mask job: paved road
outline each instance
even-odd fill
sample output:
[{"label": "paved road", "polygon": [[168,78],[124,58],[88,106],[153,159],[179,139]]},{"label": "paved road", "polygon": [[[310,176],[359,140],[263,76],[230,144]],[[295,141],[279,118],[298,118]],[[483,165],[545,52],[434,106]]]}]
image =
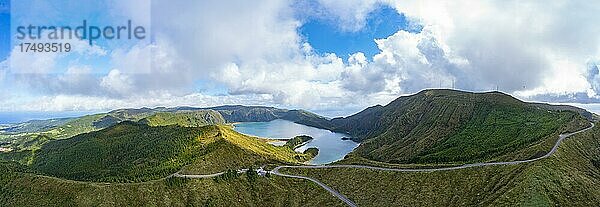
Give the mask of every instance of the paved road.
[{"label": "paved road", "polygon": [[[211,178],[216,177],[225,173],[226,172],[221,172],[212,174],[202,175],[192,175],[180,174],[180,172],[177,172],[169,176],[170,177],[190,178]],[[237,170],[237,173],[244,173],[249,169],[239,169],[241,170]]]},{"label": "paved road", "polygon": [[189,175],[181,174],[178,172],[170,176],[172,176],[172,177],[189,178],[209,178],[216,177],[223,174],[225,173],[223,172],[213,174],[203,175]]},{"label": "paved road", "polygon": [[571,136],[588,130],[594,127],[594,123],[590,123],[593,124],[589,127],[572,133],[564,134],[559,135],[559,138],[553,147],[548,153],[543,156],[537,158],[525,160],[504,162],[500,162],[478,163],[468,164],[460,166],[439,168],[421,169],[411,169],[389,168],[359,165],[323,165],[301,166],[279,166],[275,168],[271,171],[273,174],[286,177],[299,178],[309,180],[316,183],[332,194],[337,197],[350,206],[358,206],[350,200],[340,193],[334,190],[317,180],[309,177],[291,175],[279,173],[279,170],[283,168],[309,168],[313,169],[318,168],[358,168],[367,169],[388,171],[407,172],[425,172],[444,171],[462,169],[472,167],[488,166],[497,165],[511,165],[524,163],[531,162],[546,158],[550,156],[556,152],[558,147],[562,141],[566,138]]},{"label": "paved road", "polygon": [[[390,168],[379,167],[360,165],[320,165],[298,166],[279,166],[270,171],[272,174],[285,177],[296,178],[309,180],[317,184],[345,203],[349,206],[356,207],[356,204],[342,194],[313,178],[295,175],[284,174],[279,172],[280,169],[285,168],[308,168],[312,169],[323,168],[356,168],[387,171],[406,172],[427,172],[442,171],[455,170],[473,167],[500,165],[512,165],[531,162],[550,157],[550,156],[556,152],[560,144],[564,139],[576,134],[592,129],[595,125],[592,122],[590,127],[571,133],[559,135],[559,138],[551,150],[546,154],[540,157],[526,160],[502,162],[475,163],[452,167],[451,167],[420,169],[412,169]],[[208,178],[217,176],[224,173],[223,172],[209,175],[182,175],[178,173],[173,174],[173,176],[191,178]]]},{"label": "paved road", "polygon": [[279,168],[287,167],[285,166],[279,166],[277,167],[271,171],[272,174],[285,177],[296,178],[304,179],[309,180],[317,184],[323,188],[328,191],[334,196],[338,198],[348,205],[349,206],[353,207],[357,207],[357,205],[352,201],[346,197],[342,194],[324,184],[316,179],[308,177],[293,175],[283,174],[278,172]]},{"label": "paved road", "polygon": [[452,167],[435,168],[419,169],[388,168],[360,165],[322,165],[300,166],[280,166],[274,169],[277,170],[284,168],[310,168],[314,169],[319,168],[360,168],[367,169],[388,171],[407,172],[427,172],[442,171],[462,169],[472,167],[490,166],[497,165],[511,165],[531,162],[546,158],[547,158],[556,152],[561,142],[566,138],[571,136],[588,130],[594,127],[594,122],[590,127],[571,133],[559,135],[559,138],[551,150],[546,154],[540,157],[526,160],[515,161],[501,162],[475,163]]}]

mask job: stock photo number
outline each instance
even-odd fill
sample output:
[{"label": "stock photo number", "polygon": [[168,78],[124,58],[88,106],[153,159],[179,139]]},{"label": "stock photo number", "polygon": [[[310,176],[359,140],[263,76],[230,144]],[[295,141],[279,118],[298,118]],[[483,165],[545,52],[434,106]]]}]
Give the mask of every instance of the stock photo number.
[{"label": "stock photo number", "polygon": [[70,43],[21,43],[19,45],[20,47],[20,51],[23,52],[70,52],[72,48]]}]

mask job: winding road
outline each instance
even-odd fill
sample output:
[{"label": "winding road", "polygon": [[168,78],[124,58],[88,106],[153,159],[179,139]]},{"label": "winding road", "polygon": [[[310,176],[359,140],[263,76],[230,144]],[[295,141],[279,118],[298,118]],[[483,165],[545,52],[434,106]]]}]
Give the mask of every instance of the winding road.
[{"label": "winding road", "polygon": [[271,171],[272,174],[285,177],[294,178],[304,179],[309,180],[317,184],[329,192],[334,196],[338,198],[348,205],[348,206],[357,207],[357,205],[352,201],[342,194],[333,189],[316,179],[308,177],[293,175],[283,174],[278,172],[279,169],[286,166],[279,166]]},{"label": "winding road", "polygon": [[[590,127],[575,132],[564,134],[560,134],[559,138],[551,150],[546,154],[540,157],[531,159],[516,161],[499,162],[477,163],[467,164],[459,166],[438,168],[417,169],[401,168],[389,168],[360,165],[318,165],[296,166],[279,166],[273,169],[270,173],[276,175],[286,177],[303,179],[311,181],[317,184],[345,203],[349,206],[356,207],[356,204],[345,196],[316,179],[304,176],[292,175],[280,173],[279,170],[283,168],[307,168],[311,169],[334,168],[354,168],[401,172],[426,172],[445,171],[463,169],[473,167],[501,165],[512,165],[532,162],[550,157],[550,156],[556,152],[559,146],[564,139],[579,133],[584,132],[593,128],[596,125],[592,122]],[[217,176],[224,173],[223,172],[219,173],[206,175],[182,175],[178,173],[172,175],[176,177],[195,178],[208,178]],[[245,172],[246,168],[241,170],[237,172]]]},{"label": "winding road", "polygon": [[[226,172],[221,172],[212,174],[202,175],[192,175],[180,174],[180,172],[177,172],[169,176],[170,177],[190,178],[211,178],[216,177],[225,173]],[[238,172],[236,173],[243,173],[247,171],[249,169],[241,169],[236,171]]]}]

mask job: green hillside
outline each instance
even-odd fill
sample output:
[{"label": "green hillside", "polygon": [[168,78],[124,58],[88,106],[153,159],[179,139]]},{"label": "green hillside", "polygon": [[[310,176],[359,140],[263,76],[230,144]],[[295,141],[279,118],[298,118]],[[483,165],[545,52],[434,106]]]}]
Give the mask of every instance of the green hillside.
[{"label": "green hillside", "polygon": [[[284,146],[273,146],[266,140],[237,133],[231,126],[221,124],[242,121],[267,121],[281,119],[349,134],[362,144],[338,164],[363,164],[389,167],[420,168],[447,166],[476,162],[522,160],[541,156],[550,150],[560,133],[571,132],[589,126],[589,121],[598,117],[575,107],[523,102],[500,92],[473,93],[450,90],[426,90],[414,95],[401,97],[385,106],[374,106],[352,116],[330,120],[303,110],[289,110],[258,106],[223,106],[206,109],[193,107],[124,109],[76,118],[34,122],[8,126],[14,128],[0,133],[0,169],[0,206],[134,206],[147,205],[170,206],[344,206],[340,201],[314,183],[304,180],[284,178],[272,175],[263,177],[252,174],[227,174],[216,178],[190,179],[167,177],[176,172],[187,174],[210,174],[241,169],[305,163],[318,154],[318,148],[311,148],[300,154],[292,150],[310,138],[298,135]],[[600,129],[596,128],[566,139],[552,157],[535,162],[515,165],[478,167],[449,171],[404,173],[363,169],[281,169],[284,173],[299,174],[318,179],[362,206],[600,206],[600,148]]]},{"label": "green hillside", "polygon": [[218,111],[224,117],[227,122],[260,122],[271,121],[277,119],[282,119],[305,125],[320,128],[327,129],[331,128],[329,119],[304,110],[293,110],[281,109],[272,107],[256,106],[227,105],[225,106],[211,107],[206,109]]},{"label": "green hillside", "polygon": [[300,136],[295,136],[295,137],[288,140],[286,142],[284,145],[293,149],[297,148],[301,146],[305,143],[309,141],[313,140],[313,138],[309,136],[305,135],[298,135]]},{"label": "green hillside", "polygon": [[79,182],[39,176],[25,172],[26,168],[17,164],[0,161],[0,206],[13,206],[17,207],[32,206],[207,206],[211,207],[224,206],[344,206],[343,203],[315,184],[308,181],[297,179],[291,179],[273,176],[250,179],[243,175],[236,179],[218,182],[212,179],[170,179],[153,181],[142,183],[93,183]]},{"label": "green hillside", "polygon": [[93,125],[107,115],[101,114],[96,114],[94,115],[88,115],[76,118],[58,127],[44,133],[49,135],[51,137],[57,139],[62,139],[67,138],[83,133],[85,133],[101,129]]},{"label": "green hillside", "polygon": [[[231,168],[237,169],[244,166],[271,162],[288,163],[294,163],[308,159],[308,155],[300,154],[294,152],[288,148],[269,145],[260,140],[242,135],[233,131],[227,126],[208,126],[197,128],[190,128],[175,126],[154,127],[132,122],[123,122],[114,126],[98,131],[79,135],[69,139],[55,140],[49,142],[36,152],[31,165],[32,168],[47,175],[74,180],[106,182],[137,182],[162,178],[178,171],[184,166],[192,164],[189,170],[202,173],[221,171]],[[234,155],[245,156],[243,160]],[[201,165],[201,169],[192,167]]]},{"label": "green hillside", "polygon": [[554,110],[520,101],[508,95],[499,92],[481,93],[474,93],[449,90],[426,90],[417,94],[399,98],[387,105],[371,107],[351,117],[332,119],[334,131],[348,132],[362,142],[352,155],[378,161],[393,163],[457,163],[494,160],[506,160],[525,159],[542,155],[549,151],[557,137],[558,133],[585,127],[587,121],[576,112],[562,110]]},{"label": "green hillside", "polygon": [[[360,206],[600,206],[600,135],[600,126],[594,129],[568,138],[560,146],[555,154],[549,158],[530,163],[514,165],[477,167],[450,171],[426,172],[396,172],[341,168],[331,169],[281,169],[283,173],[308,176],[319,180],[342,193],[355,202]],[[406,164],[405,168],[412,168]]]},{"label": "green hillside", "polygon": [[216,141],[212,148],[212,152],[197,159],[187,166],[182,169],[183,173],[194,174],[207,174],[225,171],[228,169],[238,169],[261,166],[267,164],[300,163],[312,159],[316,154],[308,153],[304,154],[298,153],[287,147],[281,147],[268,144],[266,140],[262,140],[241,134],[235,131],[229,126],[219,126],[221,139]]},{"label": "green hillside", "polygon": [[62,121],[57,126],[55,121],[41,121],[37,122],[36,126],[44,130],[34,130],[28,122],[18,125],[21,126],[29,126],[26,128],[20,127],[18,131],[6,132],[0,133],[0,147],[10,149],[10,152],[0,153],[0,158],[8,160],[18,161],[23,164],[27,164],[32,160],[33,152],[40,149],[44,144],[51,140],[68,138],[83,133],[100,130],[93,124],[104,117],[104,114],[99,114],[95,115],[89,115],[76,118],[60,119]]},{"label": "green hillside", "polygon": [[72,137],[81,134],[100,130],[114,125],[123,121],[139,121],[154,126],[159,126],[174,125],[196,127],[212,124],[222,124],[226,122],[221,115],[217,112],[209,110],[181,111],[165,112],[169,109],[163,109],[159,108],[155,109],[141,108],[143,109],[121,109],[105,113],[84,116],[76,118],[60,119],[55,119],[39,121],[31,121],[11,126],[0,133],[0,147],[11,149],[11,153],[0,154],[0,157],[3,157],[26,164],[31,160],[32,153],[37,150],[49,140],[64,139]]},{"label": "green hillside", "polygon": [[140,120],[140,122],[151,126],[159,126],[176,125],[190,127],[198,127],[207,125],[224,124],[226,123],[225,119],[218,112],[211,110],[199,110],[197,111],[192,111],[170,112],[158,112],[154,114],[144,118]]},{"label": "green hillside", "polygon": [[58,119],[38,120],[33,120],[21,123],[15,124],[8,124],[10,125],[0,127],[0,132],[7,134],[27,133],[42,132],[62,125],[68,122],[74,118],[56,118]]},{"label": "green hillside", "polygon": [[[177,125],[182,126],[197,127],[212,124],[219,124],[250,121],[271,121],[277,119],[283,119],[310,126],[327,129],[331,127],[328,119],[303,110],[291,110],[260,106],[237,106],[222,106],[207,108],[183,107],[167,108],[163,107],[131,109],[119,109],[104,113],[83,116],[75,118],[69,118],[42,120],[33,120],[18,124],[2,125],[0,131],[0,147],[22,155],[36,151],[49,140],[69,138],[84,133],[100,130],[124,121],[141,122],[153,126]],[[26,163],[28,158],[19,161]]]}]

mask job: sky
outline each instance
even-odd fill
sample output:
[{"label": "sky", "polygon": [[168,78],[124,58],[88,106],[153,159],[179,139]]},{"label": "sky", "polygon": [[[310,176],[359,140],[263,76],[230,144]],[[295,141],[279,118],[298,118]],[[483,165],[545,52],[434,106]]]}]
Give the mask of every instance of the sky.
[{"label": "sky", "polygon": [[[33,111],[103,111],[120,108],[191,106],[203,107],[228,104],[265,105],[286,108],[302,108],[330,116],[346,115],[376,104],[386,104],[398,97],[429,88],[452,88],[470,91],[484,91],[499,90],[524,100],[546,102],[600,105],[600,29],[596,22],[600,17],[600,2],[559,0],[553,1],[426,1],[376,0],[247,1],[237,0],[228,1],[106,0],[102,1],[24,0],[0,0],[0,4],[11,8],[0,10],[0,112]],[[149,36],[143,40],[96,40],[91,47],[86,40],[65,40],[74,46],[74,51],[67,53],[24,53],[19,51],[15,28],[19,25],[78,25],[84,20],[97,26],[122,25],[129,20],[146,28]],[[42,39],[33,42],[53,42]]]}]

